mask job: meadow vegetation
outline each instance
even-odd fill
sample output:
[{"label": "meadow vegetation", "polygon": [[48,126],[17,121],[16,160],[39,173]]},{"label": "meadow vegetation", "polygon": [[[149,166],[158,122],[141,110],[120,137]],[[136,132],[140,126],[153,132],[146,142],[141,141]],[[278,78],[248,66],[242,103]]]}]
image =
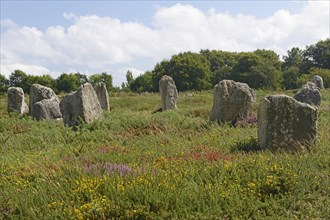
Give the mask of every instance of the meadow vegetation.
[{"label": "meadow vegetation", "polygon": [[[322,90],[322,102],[318,112],[318,141],[310,150],[302,150],[296,153],[281,151],[277,152],[261,151],[257,143],[257,124],[250,121],[243,121],[235,127],[227,124],[218,125],[209,121],[213,98],[212,91],[200,92],[184,92],[179,94],[177,110],[152,113],[160,107],[160,98],[158,93],[135,94],[131,93],[110,93],[111,111],[104,113],[105,119],[91,124],[83,124],[75,130],[64,126],[61,121],[36,121],[28,117],[9,117],[6,111],[6,94],[0,95],[0,219],[244,219],[330,219],[330,165],[329,160],[330,126],[330,89]],[[262,96],[277,93],[259,90],[257,104]],[[285,93],[293,96],[292,90]],[[255,117],[258,104],[254,108]]]}]

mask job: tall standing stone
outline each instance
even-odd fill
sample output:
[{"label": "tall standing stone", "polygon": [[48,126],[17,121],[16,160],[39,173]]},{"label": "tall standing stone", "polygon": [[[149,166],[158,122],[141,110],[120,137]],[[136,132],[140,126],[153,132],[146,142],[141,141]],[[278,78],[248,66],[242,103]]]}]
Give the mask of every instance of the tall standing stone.
[{"label": "tall standing stone", "polygon": [[312,82],[308,82],[304,85],[303,85],[301,89],[292,97],[298,101],[312,105],[317,106],[319,106],[321,102],[321,94],[319,88]]},{"label": "tall standing stone", "polygon": [[265,97],[261,100],[258,113],[258,141],[261,148],[265,149],[267,148],[273,150],[280,148],[295,149],[301,145],[313,143],[316,139],[317,133],[317,108],[307,104],[299,102],[291,97],[284,95],[274,95]]},{"label": "tall standing stone", "polygon": [[71,93],[64,97],[60,104],[60,108],[63,116],[64,125],[69,126],[74,126],[79,125],[80,120],[86,121],[84,122],[89,123],[95,120],[103,118],[101,106],[99,102],[95,91],[90,83],[85,83],[79,87],[77,91]]},{"label": "tall standing stone", "polygon": [[98,83],[94,85],[94,89],[98,98],[99,101],[102,109],[108,111],[110,110],[110,105],[108,92],[105,83]]},{"label": "tall standing stone", "polygon": [[34,118],[38,120],[60,119],[62,116],[59,106],[60,101],[54,91],[50,88],[37,84],[33,84],[30,89],[30,115]]},{"label": "tall standing stone", "polygon": [[162,76],[159,82],[159,89],[162,102],[162,110],[164,111],[172,109],[176,109],[177,107],[176,102],[177,104],[177,100],[178,94],[177,89],[174,81],[171,76],[165,75],[163,76]]},{"label": "tall standing stone", "polygon": [[237,120],[242,119],[249,116],[252,112],[253,104],[255,102],[256,96],[254,91],[247,84],[233,81],[234,80],[222,80],[215,86],[214,91],[213,105],[210,118],[211,121],[219,122],[231,122],[233,125]]},{"label": "tall standing stone", "polygon": [[313,82],[318,88],[323,89],[324,89],[323,79],[322,77],[318,75],[314,75],[311,80],[311,82]]},{"label": "tall standing stone", "polygon": [[16,112],[21,116],[29,113],[29,109],[24,99],[24,92],[22,88],[18,87],[9,87],[7,91],[7,110],[9,114],[12,112]]}]

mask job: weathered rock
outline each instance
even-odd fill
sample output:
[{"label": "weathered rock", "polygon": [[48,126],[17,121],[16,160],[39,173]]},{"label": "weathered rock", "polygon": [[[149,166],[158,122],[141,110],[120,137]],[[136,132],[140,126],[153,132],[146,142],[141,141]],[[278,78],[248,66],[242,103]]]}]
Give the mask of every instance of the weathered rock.
[{"label": "weathered rock", "polygon": [[54,91],[50,88],[37,84],[33,84],[30,89],[30,115],[34,118],[38,120],[42,120],[47,119],[45,120],[54,119],[60,119],[62,116],[60,111],[59,104],[60,103],[58,98]]},{"label": "weathered rock", "polygon": [[163,111],[172,109],[176,109],[177,107],[176,102],[177,104],[177,100],[178,94],[177,89],[174,81],[171,76],[165,75],[160,79],[159,84],[159,89],[162,102],[162,107],[161,107]]},{"label": "weathered rock", "polygon": [[62,115],[60,111],[59,104],[55,99],[43,99],[43,100],[36,102],[32,105],[34,117],[38,119],[39,120],[62,119]]},{"label": "weathered rock", "polygon": [[304,85],[303,85],[301,89],[292,97],[298,101],[312,105],[317,106],[319,106],[321,102],[321,94],[319,88],[312,82],[308,82]]},{"label": "weathered rock", "polygon": [[231,80],[222,80],[215,86],[214,91],[213,105],[211,113],[210,120],[220,123],[221,122],[230,122],[233,124],[235,124],[237,120],[245,118],[249,116],[252,112],[253,103],[255,102],[256,96],[254,90],[250,88],[247,84],[233,81]]},{"label": "weathered rock", "polygon": [[44,99],[56,99],[59,103],[59,100],[57,96],[53,90],[52,89],[45,86],[43,86],[39,84],[33,84],[30,89],[30,107],[36,102],[40,101]]},{"label": "weathered rock", "polygon": [[110,105],[108,92],[106,87],[105,83],[98,83],[94,85],[94,89],[98,98],[99,101],[102,109],[108,111],[110,110]]},{"label": "weathered rock", "polygon": [[95,91],[90,83],[86,83],[81,85],[76,92],[73,92],[64,97],[60,103],[60,107],[63,118],[64,125],[69,126],[74,126],[79,125],[80,119],[88,123],[89,123],[97,119],[103,118],[101,106],[99,102]]},{"label": "weathered rock", "polygon": [[324,89],[323,79],[322,77],[318,75],[314,75],[311,80],[311,82],[313,82],[318,88],[323,89]]},{"label": "weathered rock", "polygon": [[274,95],[265,97],[261,100],[258,113],[258,140],[260,147],[264,149],[267,148],[273,150],[280,148],[285,148],[290,150],[294,150],[298,148],[302,145],[308,146],[316,140],[317,132],[317,108],[307,104],[299,102],[291,97],[284,95]]},{"label": "weathered rock", "polygon": [[29,113],[29,109],[24,99],[24,92],[22,88],[18,87],[9,87],[7,91],[7,110],[9,114],[12,112],[16,112],[21,116],[22,116]]}]

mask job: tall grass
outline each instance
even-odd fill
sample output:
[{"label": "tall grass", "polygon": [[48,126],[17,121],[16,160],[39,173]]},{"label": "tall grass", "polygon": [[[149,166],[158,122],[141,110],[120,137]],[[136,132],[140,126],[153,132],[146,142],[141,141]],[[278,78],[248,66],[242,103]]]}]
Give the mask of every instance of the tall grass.
[{"label": "tall grass", "polygon": [[[322,104],[319,109],[318,128],[318,140],[310,152],[301,151],[296,153],[260,151],[257,145],[257,124],[234,127],[226,124],[220,125],[209,122],[209,116],[212,105],[212,92],[192,93],[179,93],[178,110],[154,113],[160,106],[159,94],[112,94],[110,98],[112,111],[104,113],[105,120],[82,126],[74,131],[55,121],[35,121],[28,117],[21,118],[9,117],[6,112],[6,96],[0,96],[0,219],[191,219],[330,219],[330,181],[329,145],[330,141],[330,89],[323,91]],[[258,100],[263,96],[272,92],[259,91]],[[255,105],[255,116],[258,105]]]}]

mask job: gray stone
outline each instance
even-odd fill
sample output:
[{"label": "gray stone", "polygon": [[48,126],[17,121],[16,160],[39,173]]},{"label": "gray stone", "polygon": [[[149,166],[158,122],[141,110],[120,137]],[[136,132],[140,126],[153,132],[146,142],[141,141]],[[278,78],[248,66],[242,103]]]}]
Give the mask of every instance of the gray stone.
[{"label": "gray stone", "polygon": [[317,106],[319,106],[321,102],[321,94],[319,88],[312,82],[308,82],[304,85],[303,85],[301,89],[292,97],[298,101],[312,105]]},{"label": "gray stone", "polygon": [[214,91],[213,105],[211,113],[210,120],[220,123],[223,122],[230,122],[233,124],[235,124],[237,120],[245,118],[249,116],[252,112],[253,104],[256,99],[256,95],[253,89],[250,88],[247,84],[233,81],[234,80],[222,80],[215,86]]},{"label": "gray stone", "polygon": [[102,109],[108,111],[110,110],[110,105],[108,92],[106,87],[105,83],[98,83],[94,85],[94,89],[98,98],[99,101]]},{"label": "gray stone", "polygon": [[317,134],[317,108],[307,104],[299,102],[291,97],[284,95],[274,95],[265,97],[260,102],[258,114],[258,141],[261,148],[275,150],[279,148],[285,148],[290,150],[294,150],[298,149],[302,146],[310,146],[310,144],[315,142]]},{"label": "gray stone", "polygon": [[12,112],[16,112],[21,116],[22,116],[29,113],[29,109],[24,99],[24,92],[22,88],[18,87],[9,87],[7,91],[7,110],[9,114]]},{"label": "gray stone", "polygon": [[318,75],[314,75],[311,80],[311,82],[313,82],[318,88],[323,89],[324,89],[323,79],[322,77]]},{"label": "gray stone", "polygon": [[50,88],[45,86],[43,86],[39,84],[33,84],[30,89],[30,107],[36,102],[40,101],[44,99],[56,99],[58,102],[59,100],[57,96],[54,91]]},{"label": "gray stone", "polygon": [[34,117],[39,120],[62,119],[62,115],[60,111],[59,104],[56,100],[52,99],[43,99],[43,100],[36,102],[32,105]]},{"label": "gray stone", "polygon": [[99,102],[95,91],[90,83],[85,83],[78,88],[78,90],[67,95],[66,95],[60,103],[60,107],[63,118],[64,125],[69,126],[74,126],[79,125],[80,120],[85,121],[83,122],[90,123],[97,119],[101,119],[103,118],[101,106]]},{"label": "gray stone", "polygon": [[37,84],[33,84],[30,89],[30,115],[34,118],[38,120],[60,119],[62,116],[60,111],[59,104],[60,103],[58,98],[54,91],[50,88]]},{"label": "gray stone", "polygon": [[162,102],[162,107],[160,108],[164,111],[172,109],[176,109],[177,107],[176,103],[177,103],[178,94],[176,86],[174,81],[171,76],[165,75],[163,76],[162,76],[159,82],[159,89]]}]

